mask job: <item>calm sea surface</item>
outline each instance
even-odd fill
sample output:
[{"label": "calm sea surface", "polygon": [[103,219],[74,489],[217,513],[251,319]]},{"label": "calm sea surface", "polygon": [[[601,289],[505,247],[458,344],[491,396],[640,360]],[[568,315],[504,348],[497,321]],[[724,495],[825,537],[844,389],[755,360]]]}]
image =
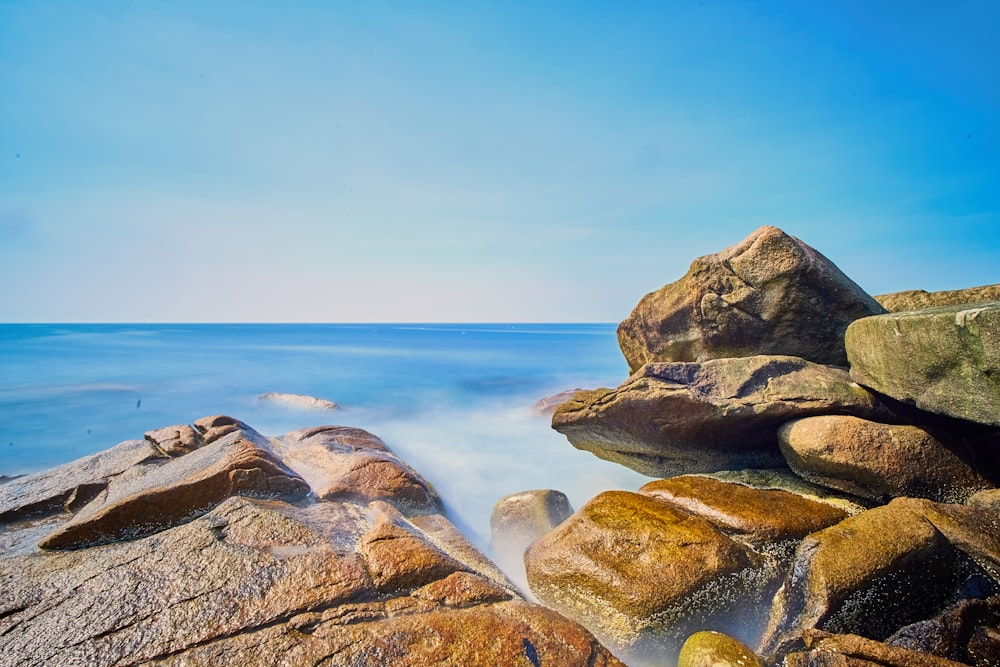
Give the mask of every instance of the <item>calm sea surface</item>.
[{"label": "calm sea surface", "polygon": [[[548,417],[534,415],[531,404],[542,397],[575,387],[617,386],[628,374],[611,324],[504,325],[22,325],[0,324],[0,475],[30,473],[104,449],[126,439],[141,439],[145,431],[219,413],[239,418],[266,435],[279,435],[308,425],[337,424],[360,427],[375,433],[434,485],[444,499],[449,516],[481,547],[488,548],[490,510],[499,497],[526,489],[553,488],[565,491],[576,508],[602,489],[635,489],[648,479],[575,449],[548,425]],[[300,393],[332,400],[343,407],[336,412],[288,408],[256,398],[266,392]]]}]

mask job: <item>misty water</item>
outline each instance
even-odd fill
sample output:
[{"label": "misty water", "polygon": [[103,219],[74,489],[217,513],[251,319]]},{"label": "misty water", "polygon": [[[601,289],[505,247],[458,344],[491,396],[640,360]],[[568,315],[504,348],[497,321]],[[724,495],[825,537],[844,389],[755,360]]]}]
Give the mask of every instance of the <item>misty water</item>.
[{"label": "misty water", "polygon": [[[432,483],[443,499],[447,514],[477,546],[490,553],[489,515],[497,499],[522,490],[552,488],[566,492],[575,508],[603,489],[637,489],[647,478],[573,448],[532,406],[540,398],[575,387],[617,386],[628,374],[611,324],[452,324],[346,325],[306,324],[32,325],[0,325],[0,476],[30,473],[87,455],[129,439],[141,439],[145,431],[214,414],[230,414],[270,437],[308,426],[336,424],[368,429]],[[342,408],[335,411],[303,410],[257,399],[267,391],[305,394],[335,401]]]}]

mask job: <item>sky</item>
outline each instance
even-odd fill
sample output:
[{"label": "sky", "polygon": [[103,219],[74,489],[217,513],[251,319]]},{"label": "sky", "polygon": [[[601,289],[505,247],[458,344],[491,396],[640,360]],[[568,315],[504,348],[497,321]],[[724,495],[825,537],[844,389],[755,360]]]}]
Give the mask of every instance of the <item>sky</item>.
[{"label": "sky", "polygon": [[1000,282],[1000,3],[990,0],[863,0],[595,2],[415,2],[0,0],[0,322],[478,322],[616,322],[625,318],[642,295],[680,277],[694,258],[735,244],[762,224],[777,226],[824,253],[871,295],[907,289],[943,290]]}]

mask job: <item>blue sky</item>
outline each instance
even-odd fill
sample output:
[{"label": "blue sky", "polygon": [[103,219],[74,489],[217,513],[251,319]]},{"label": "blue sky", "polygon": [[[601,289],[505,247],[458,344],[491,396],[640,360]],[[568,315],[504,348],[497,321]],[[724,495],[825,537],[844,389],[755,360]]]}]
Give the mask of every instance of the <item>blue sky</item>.
[{"label": "blue sky", "polygon": [[822,251],[871,294],[914,288],[937,290],[1000,282],[1000,2],[982,1],[608,2],[77,2],[0,0],[0,321],[619,321],[643,294],[681,276],[693,258],[734,244],[763,223],[776,225]]}]

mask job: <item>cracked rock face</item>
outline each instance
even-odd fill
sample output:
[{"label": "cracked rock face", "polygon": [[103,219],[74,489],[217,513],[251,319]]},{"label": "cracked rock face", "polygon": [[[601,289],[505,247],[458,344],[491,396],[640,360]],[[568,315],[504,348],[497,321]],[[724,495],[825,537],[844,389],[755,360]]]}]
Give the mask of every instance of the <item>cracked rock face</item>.
[{"label": "cracked rock face", "polygon": [[[154,664],[202,665],[309,664],[363,665],[496,664],[622,665],[584,629],[550,610],[524,601],[505,576],[440,514],[431,488],[370,433],[341,427],[310,428],[270,442],[239,421],[221,417],[196,422],[200,446],[170,459],[148,441],[124,443],[112,454],[74,464],[63,466],[51,480],[43,472],[23,482],[22,513],[8,495],[0,548],[0,665],[60,664],[117,665]],[[85,540],[56,551],[38,548],[90,521],[108,521],[108,510],[134,528],[111,537],[106,524],[99,545]],[[368,454],[379,462],[377,475],[359,483],[358,493],[339,493],[329,498],[311,492],[304,479],[347,484],[356,457]],[[62,502],[66,487],[100,486],[102,493],[82,510]],[[180,501],[171,488],[190,491],[184,511],[167,512],[148,497]],[[188,431],[173,428],[154,432],[162,440],[192,440]],[[415,503],[412,486],[422,488],[426,497]],[[251,462],[253,466],[223,465],[226,461]],[[386,465],[400,466],[392,475],[383,474]]]},{"label": "cracked rock face", "polygon": [[884,313],[885,309],[818,251],[777,228],[761,227],[740,243],[718,253],[695,259],[685,277],[645,296],[618,329],[619,344],[632,372],[646,363],[657,361],[695,361],[762,354],[798,356],[818,363],[843,366],[848,363],[843,341],[844,330],[854,319]]}]

